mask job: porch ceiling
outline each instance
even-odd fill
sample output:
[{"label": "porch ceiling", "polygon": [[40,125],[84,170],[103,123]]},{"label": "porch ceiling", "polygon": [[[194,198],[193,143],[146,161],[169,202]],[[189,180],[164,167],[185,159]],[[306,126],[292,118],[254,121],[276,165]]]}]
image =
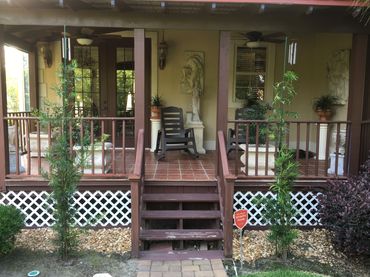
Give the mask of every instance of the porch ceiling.
[{"label": "porch ceiling", "polygon": [[[62,25],[73,26],[83,26],[110,27],[105,29],[95,29],[95,33],[108,33],[123,30],[122,27],[129,28],[162,29],[197,29],[201,28],[205,30],[232,30],[245,31],[247,25],[249,30],[296,32],[337,32],[370,33],[370,28],[362,25],[357,19],[352,17],[352,0],[230,0],[169,0],[165,1],[133,0],[0,0],[0,24],[7,25],[6,30],[8,34],[31,43],[42,40],[48,40],[60,36]],[[21,25],[43,25],[42,27],[35,26],[31,29]],[[72,32],[77,33],[78,29],[69,28]],[[56,26],[52,28],[44,25]]]},{"label": "porch ceiling", "polygon": [[274,12],[279,11],[283,6],[284,10],[306,13],[308,6],[312,6],[319,10],[326,9],[329,7],[348,7],[353,6],[353,0],[230,0],[168,0],[164,1],[154,0],[0,0],[0,8],[11,7],[16,8],[39,9],[67,9],[75,11],[84,10],[109,10],[113,9],[121,11],[133,11],[157,13],[198,13],[209,12],[222,14],[249,11],[253,11],[257,13],[268,12]]}]

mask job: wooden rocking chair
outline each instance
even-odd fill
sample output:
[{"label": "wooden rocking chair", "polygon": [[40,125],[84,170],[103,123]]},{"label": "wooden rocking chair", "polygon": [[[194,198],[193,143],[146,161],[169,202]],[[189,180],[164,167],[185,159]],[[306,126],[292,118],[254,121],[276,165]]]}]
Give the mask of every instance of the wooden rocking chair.
[{"label": "wooden rocking chair", "polygon": [[[236,143],[241,144],[246,144],[247,139],[246,136],[246,125],[242,124],[239,126],[238,139],[236,137],[236,130],[229,128],[227,136],[227,156],[231,151],[239,149],[239,144],[237,147]],[[256,144],[256,136],[260,137],[259,138],[259,144],[265,143],[265,135],[260,133],[256,135],[256,125],[252,123],[249,126],[249,131],[248,144]],[[240,108],[236,109],[235,114],[235,120],[251,120],[251,113],[253,116],[254,111],[247,107],[245,108]],[[260,124],[260,130],[267,127],[263,124]]]},{"label": "wooden rocking chair", "polygon": [[[158,132],[155,153],[160,152],[157,159],[159,160],[165,157],[166,151],[179,150],[183,150],[191,154],[198,159],[199,156],[196,147],[194,132],[193,128],[184,129],[183,110],[177,107],[166,107],[161,109],[161,121],[162,127]],[[190,152],[189,149],[193,149],[193,152]]]}]

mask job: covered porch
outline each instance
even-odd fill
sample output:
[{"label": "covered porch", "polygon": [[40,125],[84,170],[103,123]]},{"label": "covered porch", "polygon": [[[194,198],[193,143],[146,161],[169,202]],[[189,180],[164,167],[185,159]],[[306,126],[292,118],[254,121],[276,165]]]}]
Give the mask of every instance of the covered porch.
[{"label": "covered porch", "polygon": [[[282,73],[287,69],[295,70],[301,76],[297,86],[298,96],[293,106],[285,108],[299,112],[300,118],[287,121],[288,134],[286,142],[299,164],[300,175],[294,188],[299,205],[308,199],[316,205],[316,194],[325,187],[328,178],[343,178],[356,173],[368,150],[369,76],[369,30],[354,19],[348,12],[349,1],[319,1],[306,1],[301,4],[280,6],[272,3],[266,11],[259,1],[216,1],[211,5],[206,1],[113,1],[97,4],[93,1],[32,1],[1,2],[0,17],[0,152],[0,190],[5,192],[22,191],[44,191],[49,189],[41,174],[49,169],[45,159],[47,148],[52,144],[58,130],[43,124],[27,110],[9,110],[4,45],[10,45],[28,53],[30,108],[46,109],[45,99],[58,101],[51,88],[56,82],[57,67],[65,60],[78,59],[75,111],[82,118],[70,141],[69,151],[74,155],[85,136],[90,156],[89,166],[84,168],[79,191],[84,193],[104,191],[111,197],[110,191],[126,192],[127,215],[130,219],[132,239],[132,255],[137,258],[141,251],[150,249],[150,240],[172,240],[175,249],[184,249],[195,225],[203,227],[194,231],[201,242],[207,241],[207,250],[216,247],[226,256],[232,256],[232,213],[234,209],[244,207],[252,195],[267,193],[268,187],[274,177],[274,155],[278,147],[272,137],[260,139],[261,130],[275,123],[262,119],[235,119],[236,110],[245,106],[245,90],[257,94],[261,101],[268,103],[273,97],[273,84],[281,79]],[[152,96],[161,96],[165,106],[177,106],[183,109],[185,118],[193,116],[192,96],[181,92],[180,84],[189,51],[204,57],[204,92],[200,98],[200,118],[204,127],[204,138],[200,146],[206,151],[197,159],[179,151],[166,153],[166,159],[158,161],[153,151],[152,127],[150,120],[150,100]],[[347,56],[348,82],[340,92],[345,97],[330,120],[320,121],[312,108],[312,100],[329,92],[327,68],[334,54],[342,50]],[[283,41],[259,41],[259,38],[281,32],[289,41],[298,43],[297,64],[287,65],[283,57],[286,50]],[[297,220],[298,226],[317,224],[316,214],[308,219],[303,217]],[[165,40],[168,46],[164,64],[160,51]],[[76,39],[87,37],[92,44],[82,46]],[[258,40],[253,42],[248,35],[252,32],[260,33]],[[229,128],[236,134],[234,141],[229,140]],[[261,219],[256,219],[253,226],[262,227]],[[169,239],[168,232],[176,233]],[[257,47],[247,43],[252,41]]]}]

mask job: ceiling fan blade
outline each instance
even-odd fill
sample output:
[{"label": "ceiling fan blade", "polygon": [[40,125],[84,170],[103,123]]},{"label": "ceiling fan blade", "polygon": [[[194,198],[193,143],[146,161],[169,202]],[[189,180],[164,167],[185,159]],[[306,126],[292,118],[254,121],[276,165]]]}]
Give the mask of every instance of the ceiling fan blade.
[{"label": "ceiling fan blade", "polygon": [[286,37],[286,34],[282,32],[274,32],[276,33],[267,34],[263,35],[263,40],[274,39],[274,38],[278,38],[282,39],[282,38]]},{"label": "ceiling fan blade", "polygon": [[250,31],[252,32],[248,32],[244,35],[251,41],[258,41],[262,40],[262,38],[263,36],[261,32],[257,31]]},{"label": "ceiling fan blade", "polygon": [[270,38],[272,39],[264,39],[263,41],[267,42],[276,43],[282,43],[286,41],[283,39],[276,39]]}]

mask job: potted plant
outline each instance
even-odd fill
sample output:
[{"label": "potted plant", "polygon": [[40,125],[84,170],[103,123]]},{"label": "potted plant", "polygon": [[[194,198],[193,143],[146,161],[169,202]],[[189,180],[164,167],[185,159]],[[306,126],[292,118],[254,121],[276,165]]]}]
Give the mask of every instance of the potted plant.
[{"label": "potted plant", "polygon": [[321,121],[326,121],[330,118],[332,114],[333,108],[338,102],[338,97],[337,97],[333,95],[322,95],[314,100],[313,104],[313,108],[314,110],[318,115]]},{"label": "potted plant", "polygon": [[160,107],[162,106],[162,102],[161,98],[158,94],[152,97],[151,114],[151,118],[154,119],[159,119],[160,117]]}]

